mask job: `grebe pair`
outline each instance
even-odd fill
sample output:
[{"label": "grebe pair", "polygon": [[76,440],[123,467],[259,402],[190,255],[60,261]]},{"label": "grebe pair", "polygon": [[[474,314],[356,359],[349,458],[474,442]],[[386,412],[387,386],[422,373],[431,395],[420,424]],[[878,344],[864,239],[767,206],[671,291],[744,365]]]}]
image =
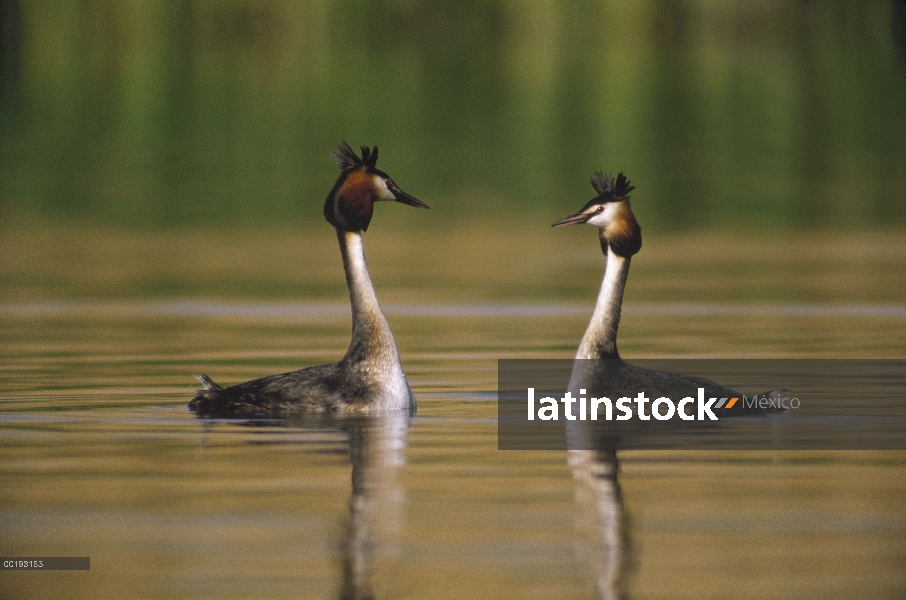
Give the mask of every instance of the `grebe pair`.
[{"label": "grebe pair", "polygon": [[[360,412],[380,410],[415,410],[416,402],[403,370],[394,338],[378,303],[365,261],[362,234],[369,227],[375,202],[386,200],[428,209],[426,204],[401,190],[386,173],[375,168],[379,149],[362,146],[360,157],[344,141],[331,156],[342,171],[324,204],[324,217],[337,231],[351,303],[353,324],[351,342],[347,353],[339,362],[261,378],[223,389],[205,375],[197,375],[203,386],[188,406],[201,416],[252,417],[314,411]],[[616,342],[623,294],[632,256],[642,248],[641,229],[631,209],[629,192],[635,188],[621,172],[615,179],[598,171],[591,176],[591,183],[598,195],[575,214],[553,223],[554,227],[578,224],[588,224],[599,228],[601,247],[607,259],[602,285],[593,315],[579,346],[576,359],[617,359],[606,362],[610,367],[580,374],[590,386],[604,378],[628,384],[643,382],[650,389],[674,390],[691,386],[704,386],[709,394],[739,394],[704,379],[642,369],[620,362]]]}]

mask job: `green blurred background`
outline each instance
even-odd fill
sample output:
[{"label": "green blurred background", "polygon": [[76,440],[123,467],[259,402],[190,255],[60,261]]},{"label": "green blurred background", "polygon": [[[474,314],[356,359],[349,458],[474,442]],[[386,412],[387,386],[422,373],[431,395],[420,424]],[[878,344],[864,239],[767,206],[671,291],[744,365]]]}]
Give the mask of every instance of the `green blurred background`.
[{"label": "green blurred background", "polygon": [[[626,2],[467,0],[306,1],[287,0],[77,1],[6,0],[0,4],[0,215],[6,222],[75,221],[142,229],[323,224],[319,208],[337,173],[327,156],[339,140],[381,146],[381,166],[407,190],[432,205],[431,218],[417,220],[432,228],[475,219],[505,226],[509,219],[551,219],[570,213],[593,195],[587,180],[591,170],[624,171],[638,187],[634,207],[647,232],[727,227],[747,231],[770,230],[901,229],[906,222],[906,6],[903,2],[659,0]],[[410,225],[416,217],[403,209],[380,225],[391,229]]]}]

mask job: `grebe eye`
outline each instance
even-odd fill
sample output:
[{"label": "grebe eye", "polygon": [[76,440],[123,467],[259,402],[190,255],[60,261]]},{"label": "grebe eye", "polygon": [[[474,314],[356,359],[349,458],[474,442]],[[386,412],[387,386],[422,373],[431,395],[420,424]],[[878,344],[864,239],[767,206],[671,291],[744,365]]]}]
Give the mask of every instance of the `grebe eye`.
[{"label": "grebe eye", "polygon": [[597,207],[596,212],[599,213],[603,212],[604,208],[604,206],[602,205]]}]

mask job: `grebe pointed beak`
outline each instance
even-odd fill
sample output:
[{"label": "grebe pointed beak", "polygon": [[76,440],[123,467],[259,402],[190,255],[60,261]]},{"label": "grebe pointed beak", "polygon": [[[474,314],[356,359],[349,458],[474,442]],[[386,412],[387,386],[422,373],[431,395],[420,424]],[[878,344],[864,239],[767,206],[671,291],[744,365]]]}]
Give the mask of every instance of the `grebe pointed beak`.
[{"label": "grebe pointed beak", "polygon": [[392,193],[396,201],[402,203],[412,206],[428,209],[430,208],[428,205],[414,197],[404,192],[395,185],[389,188],[390,192]]},{"label": "grebe pointed beak", "polygon": [[580,224],[584,224],[595,215],[594,211],[590,213],[580,212],[573,215],[563,218],[552,224],[552,227],[556,227]]}]

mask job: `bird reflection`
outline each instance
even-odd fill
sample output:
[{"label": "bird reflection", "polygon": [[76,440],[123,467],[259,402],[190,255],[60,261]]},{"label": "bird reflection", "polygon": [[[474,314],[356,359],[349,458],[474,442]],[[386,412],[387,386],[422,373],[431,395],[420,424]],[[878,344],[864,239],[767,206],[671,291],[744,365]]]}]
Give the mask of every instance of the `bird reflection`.
[{"label": "bird reflection", "polygon": [[[338,595],[339,600],[370,600],[375,598],[372,588],[375,555],[395,555],[394,539],[402,524],[402,508],[404,496],[398,480],[399,469],[404,465],[409,421],[408,411],[404,409],[340,417],[335,415],[307,414],[284,420],[248,420],[238,424],[250,427],[298,431],[301,437],[289,443],[301,443],[307,446],[314,440],[320,443],[324,439],[323,434],[340,433],[347,437],[351,472],[351,489],[348,518],[340,545],[341,578]],[[216,426],[215,422],[206,420],[203,427],[208,430]]]},{"label": "bird reflection", "polygon": [[619,464],[614,450],[568,450],[568,463],[575,481],[575,494],[578,511],[576,521],[579,532],[578,545],[580,557],[590,570],[597,597],[606,600],[627,598],[626,584],[631,565],[631,533],[629,521],[624,508],[622,493],[618,479]]},{"label": "bird reflection", "polygon": [[[580,557],[590,571],[597,598],[604,600],[628,598],[626,587],[632,564],[631,526],[625,510],[619,479],[620,468],[616,450],[602,446],[601,432],[576,421],[568,423],[566,431],[568,465],[574,478],[577,509],[576,523],[579,534],[577,544]],[[575,361],[585,367],[574,371],[568,388],[575,393],[580,389],[593,390],[600,375],[594,367],[607,365],[605,361]]]},{"label": "bird reflection", "polygon": [[403,495],[398,480],[398,470],[404,464],[408,415],[404,412],[350,418],[344,423],[349,435],[349,449],[352,466],[352,488],[348,526],[342,548],[342,581],[339,598],[343,600],[368,600],[374,598],[372,590],[372,578],[375,550],[379,549],[389,552],[391,535],[400,528]]}]

